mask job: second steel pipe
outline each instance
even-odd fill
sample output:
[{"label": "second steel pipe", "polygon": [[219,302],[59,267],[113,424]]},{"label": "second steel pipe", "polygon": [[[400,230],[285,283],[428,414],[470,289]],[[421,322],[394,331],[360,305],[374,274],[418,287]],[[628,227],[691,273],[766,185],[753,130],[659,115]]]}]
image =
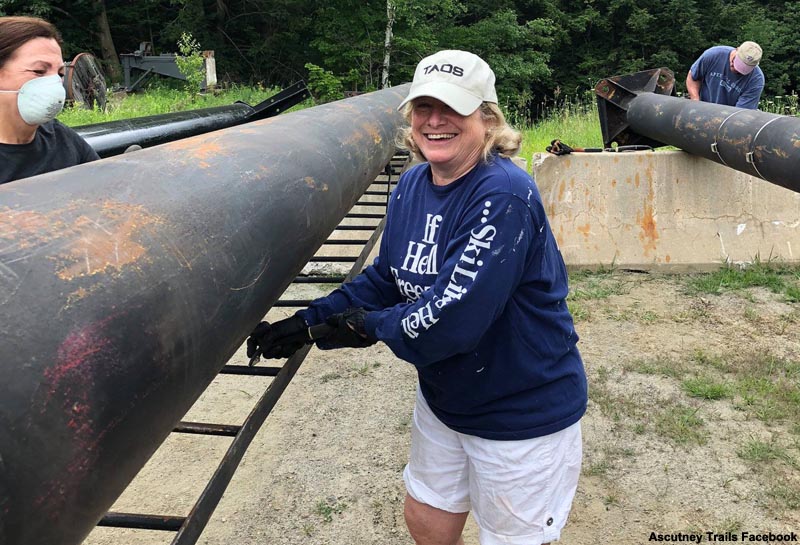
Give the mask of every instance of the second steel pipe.
[{"label": "second steel pipe", "polygon": [[631,100],[627,107],[627,120],[631,129],[637,133],[684,150],[800,193],[800,118],[726,106],[649,93],[642,93]]}]

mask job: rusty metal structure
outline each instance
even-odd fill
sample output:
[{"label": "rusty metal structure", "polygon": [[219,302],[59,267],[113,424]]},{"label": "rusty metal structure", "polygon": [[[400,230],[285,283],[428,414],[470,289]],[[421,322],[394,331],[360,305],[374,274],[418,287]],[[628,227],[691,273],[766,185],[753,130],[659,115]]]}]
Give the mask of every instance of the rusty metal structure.
[{"label": "rusty metal structure", "polygon": [[240,101],[230,105],[121,120],[76,127],[76,132],[87,141],[101,157],[107,157],[123,153],[131,146],[149,147],[274,116],[284,112],[311,95],[305,84],[301,80],[254,106]]},{"label": "rusty metal structure", "polygon": [[396,108],[409,89],[401,86],[314,108],[230,128],[0,186],[0,364],[7,379],[0,383],[0,542],[21,545],[79,545],[263,316],[393,155],[395,131],[403,121]]},{"label": "rusty metal structure", "polygon": [[662,68],[602,80],[595,86],[604,145],[609,148],[614,142],[620,145],[643,144],[655,146],[670,145],[800,193],[800,118],[690,100],[673,96],[674,76],[670,70]]}]

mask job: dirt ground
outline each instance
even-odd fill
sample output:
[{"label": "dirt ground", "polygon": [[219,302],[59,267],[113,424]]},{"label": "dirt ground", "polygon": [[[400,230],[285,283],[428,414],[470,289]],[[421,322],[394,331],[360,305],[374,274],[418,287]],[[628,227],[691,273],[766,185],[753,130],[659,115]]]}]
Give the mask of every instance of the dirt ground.
[{"label": "dirt ground", "polygon": [[[800,425],[778,414],[763,420],[737,396],[714,400],[690,397],[681,382],[710,361],[765,353],[785,361],[800,362],[800,305],[783,302],[782,297],[760,287],[723,295],[687,294],[683,278],[619,271],[598,280],[596,276],[578,277],[571,288],[584,295],[573,302],[581,349],[589,376],[590,404],[583,422],[584,468],[571,515],[560,543],[568,545],[647,544],[652,533],[678,533],[718,533],[800,532]],[[407,455],[416,376],[412,366],[396,358],[384,344],[363,350],[320,351],[314,348],[252,444],[199,543],[211,545],[301,545],[411,544],[401,515],[404,492],[401,474]],[[230,441],[172,434],[112,510],[184,515],[188,513]],[[187,416],[186,420],[240,424],[270,379],[220,375]],[[98,528],[86,539],[86,545],[170,544],[172,533]],[[663,415],[673,409],[691,411],[684,427],[665,428]],[[781,456],[749,457],[743,453],[752,444],[771,444]],[[478,545],[476,528],[470,519],[464,535],[467,545]],[[686,367],[684,376],[669,372],[668,366]],[[232,363],[246,363],[241,349]],[[273,320],[287,314],[277,309],[269,315]],[[787,380],[800,381],[800,371]]]}]

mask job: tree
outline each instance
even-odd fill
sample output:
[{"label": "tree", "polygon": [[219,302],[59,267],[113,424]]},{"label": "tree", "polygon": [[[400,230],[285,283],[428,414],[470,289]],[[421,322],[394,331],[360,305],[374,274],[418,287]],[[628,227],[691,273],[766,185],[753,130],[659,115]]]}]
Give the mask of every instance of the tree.
[{"label": "tree", "polygon": [[395,20],[396,10],[396,6],[394,0],[386,0],[386,6],[387,20],[384,43],[384,55],[383,68],[381,80],[381,88],[387,88],[389,85],[389,74],[392,42],[393,38],[393,28]]},{"label": "tree", "polygon": [[102,56],[106,69],[106,74],[112,81],[117,82],[122,81],[122,71],[119,59],[109,25],[106,8],[104,0],[92,0],[98,39]]}]

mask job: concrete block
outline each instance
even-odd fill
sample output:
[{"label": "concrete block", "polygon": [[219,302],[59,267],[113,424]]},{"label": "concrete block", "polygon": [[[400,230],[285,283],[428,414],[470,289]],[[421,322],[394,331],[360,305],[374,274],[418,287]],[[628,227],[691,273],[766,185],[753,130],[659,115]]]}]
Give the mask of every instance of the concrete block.
[{"label": "concrete block", "polygon": [[676,272],[690,270],[710,270],[726,263],[748,263],[757,259],[796,263],[800,260],[800,194],[682,151],[579,153],[563,156],[536,153],[533,157],[533,174],[541,193],[551,225],[566,263],[573,268],[595,268],[601,266],[648,270],[667,269]]}]

